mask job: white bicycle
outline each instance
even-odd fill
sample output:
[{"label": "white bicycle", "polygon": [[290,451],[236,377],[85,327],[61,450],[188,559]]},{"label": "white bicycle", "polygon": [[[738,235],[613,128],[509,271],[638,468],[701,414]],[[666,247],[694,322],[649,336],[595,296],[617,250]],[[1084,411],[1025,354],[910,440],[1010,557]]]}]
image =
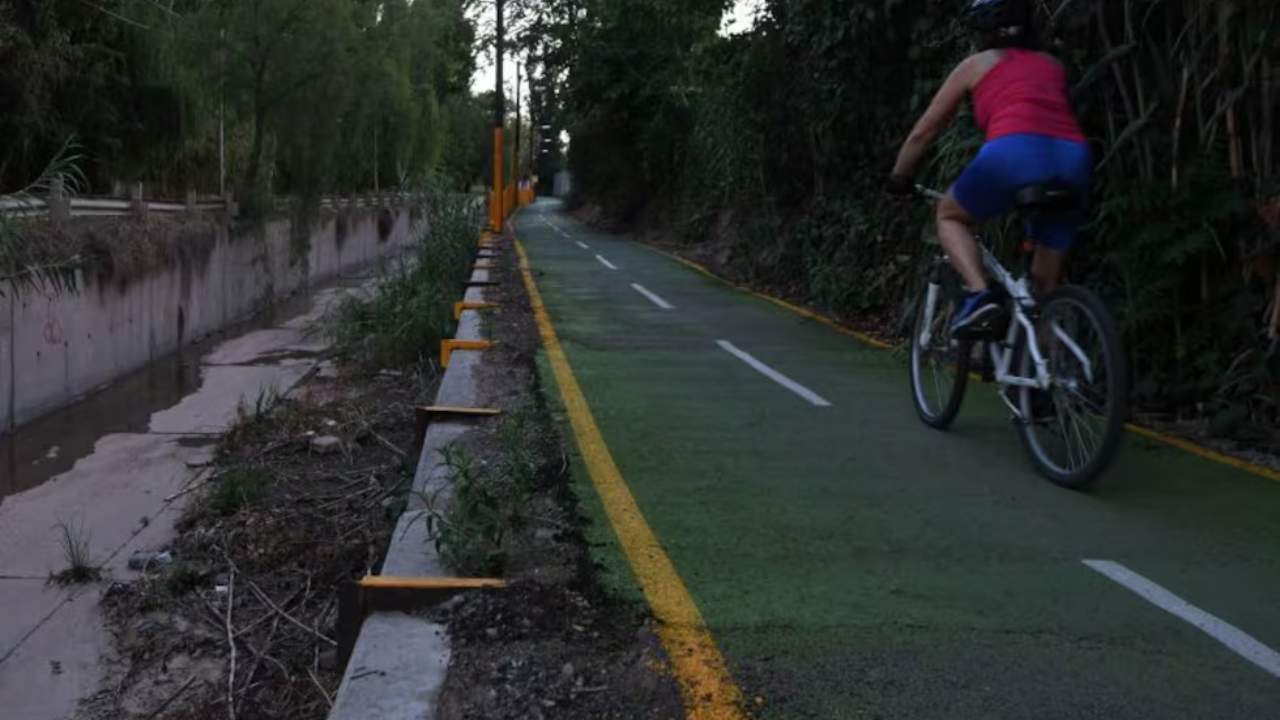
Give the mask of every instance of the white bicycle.
[{"label": "white bicycle", "polygon": [[[943,254],[933,259],[914,310],[910,360],[912,389],[917,413],[923,422],[939,430],[950,426],[960,410],[974,360],[980,364],[982,380],[996,383],[1022,441],[1038,472],[1056,484],[1076,489],[1088,486],[1109,466],[1118,448],[1128,411],[1127,364],[1114,319],[1099,297],[1082,286],[1064,284],[1039,302],[1033,298],[1026,273],[1016,277],[1006,270],[986,247],[979,243],[985,269],[1007,306],[1008,327],[987,338],[962,340],[951,337],[951,324],[964,299],[960,280]],[[1073,210],[1079,201],[1073,190],[1061,184],[1030,185],[1018,194],[1017,212],[1026,218]],[[920,195],[936,202],[943,194],[918,186]]]}]

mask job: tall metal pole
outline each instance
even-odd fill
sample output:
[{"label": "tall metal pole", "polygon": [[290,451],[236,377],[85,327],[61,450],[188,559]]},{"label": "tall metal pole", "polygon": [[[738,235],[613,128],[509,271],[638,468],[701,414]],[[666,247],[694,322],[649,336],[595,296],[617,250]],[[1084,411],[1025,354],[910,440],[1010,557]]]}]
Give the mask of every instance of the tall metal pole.
[{"label": "tall metal pole", "polygon": [[517,185],[521,177],[519,165],[521,158],[520,150],[521,146],[522,124],[521,91],[521,81],[520,66],[517,62],[516,69],[516,122],[513,153],[512,158],[512,167],[511,178]]},{"label": "tall metal pole", "polygon": [[532,176],[536,174],[535,155],[537,144],[537,125],[540,117],[535,117],[535,112],[541,114],[540,105],[535,102],[537,91],[534,86],[534,78],[532,72],[532,61],[526,64],[526,75],[530,91],[530,110],[529,114],[530,118],[529,157],[527,172],[532,183]]},{"label": "tall metal pole", "polygon": [[220,75],[220,88],[218,130],[219,174],[219,196],[226,199],[225,118],[226,78],[227,55],[226,42],[226,30],[224,26],[220,31],[219,65]]},{"label": "tall metal pole", "polygon": [[494,57],[496,68],[496,79],[493,134],[494,140],[493,175],[493,200],[491,204],[491,227],[496,232],[502,232],[504,223],[503,200],[503,149],[504,141],[503,137],[505,114],[503,87],[504,22],[503,13],[505,0],[496,0],[496,24]]}]

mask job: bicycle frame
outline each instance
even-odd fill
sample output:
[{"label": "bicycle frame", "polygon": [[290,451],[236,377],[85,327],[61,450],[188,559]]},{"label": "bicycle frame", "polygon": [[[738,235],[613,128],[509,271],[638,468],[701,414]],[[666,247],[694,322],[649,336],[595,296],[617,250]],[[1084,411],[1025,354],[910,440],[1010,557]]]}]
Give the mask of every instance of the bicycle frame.
[{"label": "bicycle frame", "polygon": [[[1011,295],[1012,318],[1004,340],[1000,342],[988,341],[986,345],[995,371],[995,381],[1001,389],[1012,386],[1048,390],[1052,381],[1033,321],[1036,303],[1026,278],[1013,276],[982,243],[978,242],[983,265],[990,277]],[[935,278],[931,278],[927,290],[925,314],[921,332],[921,345],[927,347],[931,338],[931,330],[940,287]],[[1055,321],[1051,326],[1053,337],[1064,345],[1081,363],[1087,380],[1093,381],[1092,364],[1079,346]],[[1013,373],[1014,350],[1022,332],[1030,340],[1026,345],[1036,372],[1033,377],[1021,376]],[[1023,417],[1023,412],[1002,391],[999,396],[1018,418]],[[941,199],[943,194],[920,187],[921,194],[934,199]],[[941,260],[950,262],[945,253]]]}]

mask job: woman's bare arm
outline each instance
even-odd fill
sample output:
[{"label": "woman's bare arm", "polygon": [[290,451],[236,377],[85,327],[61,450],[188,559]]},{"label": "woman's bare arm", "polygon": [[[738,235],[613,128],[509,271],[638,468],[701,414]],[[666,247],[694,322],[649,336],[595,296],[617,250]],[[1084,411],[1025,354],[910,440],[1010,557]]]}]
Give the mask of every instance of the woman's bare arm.
[{"label": "woman's bare arm", "polygon": [[913,173],[925,152],[954,116],[969,91],[990,65],[990,59],[981,53],[969,57],[958,65],[935,95],[926,111],[918,121],[902,146],[893,170],[894,177],[907,177]]}]

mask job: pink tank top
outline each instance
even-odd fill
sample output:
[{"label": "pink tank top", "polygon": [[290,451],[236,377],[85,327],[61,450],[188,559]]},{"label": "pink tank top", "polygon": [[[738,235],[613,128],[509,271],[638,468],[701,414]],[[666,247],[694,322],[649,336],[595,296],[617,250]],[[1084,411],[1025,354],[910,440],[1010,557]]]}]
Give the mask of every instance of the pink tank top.
[{"label": "pink tank top", "polygon": [[1065,73],[1061,66],[1053,60],[1036,52],[1019,49],[1004,50],[1005,57],[986,73],[972,91],[975,117],[979,127],[984,130],[988,141],[1011,135],[1032,134],[1082,142],[1086,139],[1071,109]]}]

